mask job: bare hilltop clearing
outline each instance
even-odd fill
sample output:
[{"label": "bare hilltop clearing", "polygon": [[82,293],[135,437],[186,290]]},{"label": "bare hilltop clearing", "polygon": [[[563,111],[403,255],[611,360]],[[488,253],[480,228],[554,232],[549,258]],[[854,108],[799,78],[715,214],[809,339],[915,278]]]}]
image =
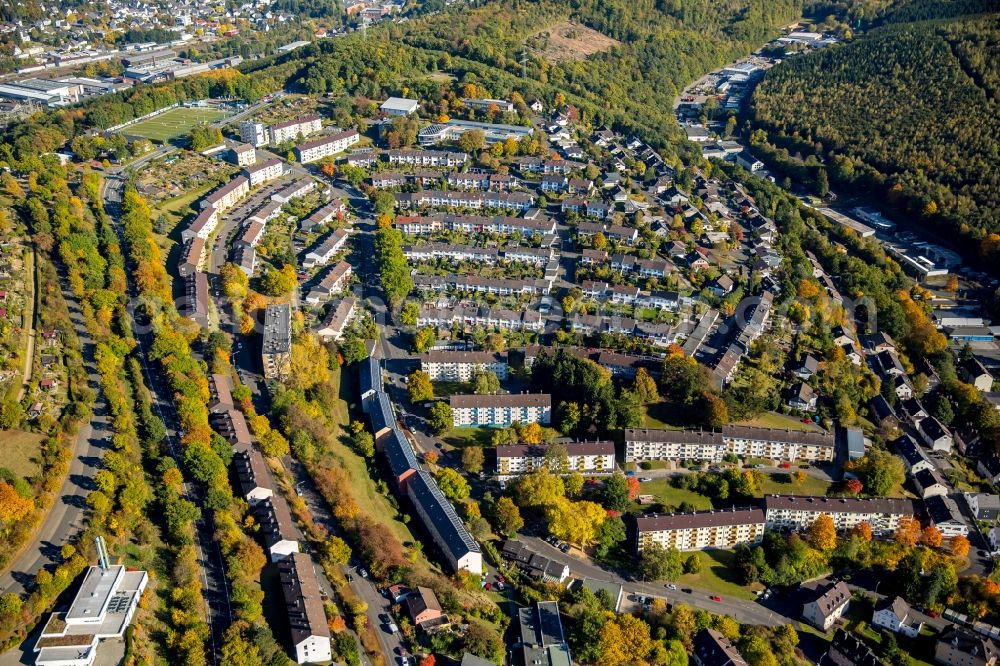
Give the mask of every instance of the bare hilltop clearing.
[{"label": "bare hilltop clearing", "polygon": [[607,51],[616,46],[621,45],[618,41],[583,25],[569,20],[565,20],[533,34],[528,42],[529,46],[535,49],[537,53],[549,61],[557,63],[585,59],[594,54]]}]

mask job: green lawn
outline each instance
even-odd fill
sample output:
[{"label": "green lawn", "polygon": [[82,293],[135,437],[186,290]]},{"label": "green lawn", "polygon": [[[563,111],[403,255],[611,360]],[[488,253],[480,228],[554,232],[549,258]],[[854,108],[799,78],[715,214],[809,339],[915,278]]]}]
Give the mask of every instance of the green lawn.
[{"label": "green lawn", "polygon": [[129,135],[147,138],[154,142],[165,143],[188,133],[193,128],[202,123],[213,122],[226,117],[228,113],[212,108],[175,108],[154,117],[126,127],[121,131]]},{"label": "green lawn", "polygon": [[761,486],[761,495],[771,494],[818,495],[822,496],[827,494],[831,484],[821,479],[808,475],[798,484],[792,478],[793,471],[789,472],[776,472],[765,475],[765,480]]},{"label": "green lawn", "polygon": [[450,429],[442,438],[446,450],[460,448],[464,448],[468,446],[490,446],[495,429],[487,428],[461,427]]},{"label": "green lawn", "polygon": [[0,432],[0,467],[10,470],[17,477],[30,477],[38,472],[38,466],[35,461],[38,458],[43,437],[39,434],[17,430],[5,430]]},{"label": "green lawn", "polygon": [[[679,506],[682,502],[687,502],[699,509],[712,509],[710,499],[693,491],[676,488],[671,484],[670,479],[661,477],[640,484],[640,494],[653,494],[665,505]],[[637,474],[641,477],[641,471]]]},{"label": "green lawn", "polygon": [[724,597],[748,600],[756,598],[752,591],[763,588],[759,583],[752,586],[745,586],[737,581],[733,567],[734,551],[728,550],[708,550],[695,552],[702,559],[702,570],[696,574],[684,574],[677,581],[678,586],[689,586]]},{"label": "green lawn", "polygon": [[679,418],[673,405],[661,402],[643,406],[644,427],[654,429],[680,429],[682,426],[676,424],[683,423],[683,419]]},{"label": "green lawn", "polygon": [[[152,214],[154,221],[162,214],[169,220],[171,230],[187,216],[195,213],[194,203],[206,194],[209,190],[214,188],[215,183],[201,187],[165,201],[153,209]],[[166,234],[169,235],[169,229]]]},{"label": "green lawn", "polygon": [[[369,516],[389,527],[405,545],[414,543],[414,538],[408,527],[399,519],[397,510],[378,489],[368,470],[365,459],[341,441],[340,434],[345,431],[350,420],[349,403],[343,397],[355,395],[353,384],[349,376],[341,375],[341,392],[334,408],[333,418],[339,427],[339,431],[334,433],[331,455],[353,480],[354,498],[359,507],[361,514]],[[338,370],[334,374],[338,374],[342,371]]]},{"label": "green lawn", "polygon": [[804,423],[799,419],[794,417],[773,412],[766,412],[751,420],[737,422],[735,425],[784,429],[802,431],[821,431],[822,429],[817,425],[813,423]]},{"label": "green lawn", "polygon": [[471,392],[469,384],[464,382],[448,381],[433,381],[434,395],[437,398],[446,398],[456,394],[465,394]]}]

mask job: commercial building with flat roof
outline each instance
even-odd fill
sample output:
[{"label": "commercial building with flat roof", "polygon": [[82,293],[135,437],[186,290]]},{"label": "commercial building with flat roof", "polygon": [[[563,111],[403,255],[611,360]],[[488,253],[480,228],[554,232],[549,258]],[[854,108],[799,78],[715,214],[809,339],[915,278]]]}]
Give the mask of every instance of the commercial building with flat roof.
[{"label": "commercial building with flat roof", "polygon": [[379,108],[381,113],[390,116],[407,116],[417,111],[419,104],[418,100],[396,97],[389,97],[386,101],[381,104]]},{"label": "commercial building with flat roof", "polygon": [[533,127],[528,126],[495,124],[453,119],[443,123],[434,123],[422,129],[418,134],[418,142],[423,146],[432,145],[448,141],[456,141],[467,132],[475,130],[482,132],[487,145],[505,141],[510,138],[517,140],[530,136],[534,133]]},{"label": "commercial building with flat roof", "polygon": [[79,590],[66,612],[52,614],[42,630],[34,646],[36,664],[43,666],[90,666],[95,662],[99,641],[106,639],[121,639],[131,622],[136,608],[148,582],[147,572],[140,570],[129,570],[123,565],[110,565],[102,554],[101,564],[87,568]]},{"label": "commercial building with flat roof", "polygon": [[572,662],[568,645],[563,628],[557,602],[551,601],[541,601],[532,606],[526,606],[518,610],[520,637],[521,665],[526,666],[571,666]]}]

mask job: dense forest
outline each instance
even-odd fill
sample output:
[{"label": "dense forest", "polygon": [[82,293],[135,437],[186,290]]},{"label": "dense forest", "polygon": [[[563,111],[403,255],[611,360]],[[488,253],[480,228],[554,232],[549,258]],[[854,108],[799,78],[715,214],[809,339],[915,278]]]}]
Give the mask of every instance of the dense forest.
[{"label": "dense forest", "polygon": [[[956,2],[909,2],[883,18],[884,25],[847,45],[792,59],[771,70],[754,93],[750,115],[753,126],[767,130],[766,142],[760,132],[750,138],[780,171],[799,177],[822,193],[827,181],[885,198],[907,216],[935,225],[945,232],[960,231],[967,245],[990,258],[998,251],[1000,226],[1000,120],[997,113],[1000,102],[1000,13],[981,13],[984,7],[1000,8],[1000,2]],[[908,23],[906,17],[941,19]],[[968,8],[974,15],[952,18]]]}]

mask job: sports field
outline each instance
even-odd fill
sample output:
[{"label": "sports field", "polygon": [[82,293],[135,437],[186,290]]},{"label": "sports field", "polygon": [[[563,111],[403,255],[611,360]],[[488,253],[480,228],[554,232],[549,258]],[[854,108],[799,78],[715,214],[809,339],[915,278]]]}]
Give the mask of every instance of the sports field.
[{"label": "sports field", "polygon": [[164,143],[186,134],[194,127],[205,122],[213,122],[228,116],[226,112],[211,108],[186,108],[182,107],[170,110],[152,118],[140,122],[122,129],[125,134],[147,138],[155,142]]}]

